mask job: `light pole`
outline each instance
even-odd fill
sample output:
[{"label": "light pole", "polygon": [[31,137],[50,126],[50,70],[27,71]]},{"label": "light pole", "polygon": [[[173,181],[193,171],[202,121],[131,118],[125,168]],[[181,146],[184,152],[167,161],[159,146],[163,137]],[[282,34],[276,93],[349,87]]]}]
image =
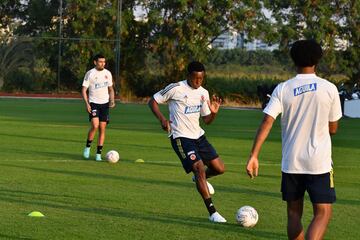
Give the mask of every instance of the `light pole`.
[{"label": "light pole", "polygon": [[61,61],[61,54],[62,36],[62,20],[63,2],[62,0],[58,0],[60,1],[59,12],[59,31],[58,48],[58,60],[57,77],[57,91],[59,94],[60,88],[60,79]]},{"label": "light pole", "polygon": [[115,78],[117,89],[117,91],[120,95],[120,57],[121,31],[121,20],[122,4],[122,0],[118,0],[117,3],[117,14],[116,33],[116,48],[115,67]]}]

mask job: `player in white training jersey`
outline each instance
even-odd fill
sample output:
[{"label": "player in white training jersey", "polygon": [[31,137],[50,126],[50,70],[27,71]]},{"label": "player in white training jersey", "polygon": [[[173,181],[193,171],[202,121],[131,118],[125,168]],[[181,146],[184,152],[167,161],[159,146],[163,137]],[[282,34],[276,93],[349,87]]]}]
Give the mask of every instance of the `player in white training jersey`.
[{"label": "player in white training jersey", "polygon": [[[335,85],[315,75],[315,68],[322,56],[322,50],[319,44],[312,40],[301,40],[293,43],[290,54],[297,68],[298,74],[293,78],[278,85],[273,92],[269,103],[264,110],[265,115],[257,133],[251,153],[246,168],[248,175],[252,178],[258,175],[258,157],[261,147],[269,133],[277,116],[281,113],[282,143],[282,179],[281,188],[283,200],[287,202],[287,208],[288,222],[287,231],[289,239],[322,239],[324,235],[331,217],[332,209],[332,204],[336,199],[334,185],[331,152],[331,135],[336,133],[338,126],[338,121],[342,115],[339,95]],[[309,194],[313,207],[314,215],[305,235],[301,222],[302,217],[305,191]]]},{"label": "player in white training jersey", "polygon": [[88,133],[87,139],[86,146],[83,153],[84,158],[88,159],[90,156],[90,147],[95,135],[98,129],[99,134],[98,139],[97,151],[95,159],[97,161],[101,161],[101,154],[103,146],[105,139],[105,130],[107,125],[109,121],[109,107],[111,108],[115,107],[114,93],[112,77],[111,72],[105,69],[106,60],[104,56],[99,54],[94,57],[94,63],[95,67],[87,72],[84,78],[82,86],[82,95],[86,105],[86,109],[89,115],[89,120],[91,123],[91,127]]},{"label": "player in white training jersey", "polygon": [[[191,62],[188,66],[188,76],[186,80],[171,84],[155,94],[149,102],[149,106],[154,114],[160,122],[163,129],[169,133],[169,137],[173,148],[180,159],[184,169],[188,173],[193,172],[194,176],[192,180],[196,182],[197,189],[202,197],[210,215],[209,220],[215,222],[227,222],[216,210],[211,198],[210,194],[214,192],[213,188],[205,179],[224,173],[225,169],[224,164],[212,146],[205,138],[204,131],[200,126],[199,122],[200,116],[205,124],[209,124],[215,119],[222,101],[218,97],[213,96],[211,102],[208,91],[201,86],[203,82],[205,74],[205,67],[199,62]],[[170,114],[169,120],[161,113],[158,104],[167,102]]]}]

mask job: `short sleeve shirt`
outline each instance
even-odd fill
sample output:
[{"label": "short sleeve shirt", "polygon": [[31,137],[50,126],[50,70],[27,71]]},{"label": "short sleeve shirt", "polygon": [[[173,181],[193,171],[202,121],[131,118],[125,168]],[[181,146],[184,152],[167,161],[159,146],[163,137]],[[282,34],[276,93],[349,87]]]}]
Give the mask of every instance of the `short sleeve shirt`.
[{"label": "short sleeve shirt", "polygon": [[89,102],[100,104],[108,103],[109,101],[109,96],[108,87],[112,86],[113,84],[111,72],[106,69],[104,69],[100,71],[95,68],[93,68],[87,72],[84,78],[82,86],[87,87],[89,90]]},{"label": "short sleeve shirt", "polygon": [[195,89],[188,85],[187,80],[186,80],[175,83],[174,82],[152,96],[157,103],[168,103],[171,125],[171,134],[174,138],[183,137],[193,139],[197,139],[202,136],[205,132],[200,126],[199,120],[200,116],[208,116],[211,112],[207,103],[209,99],[209,94],[207,90],[202,87]]},{"label": "short sleeve shirt", "polygon": [[296,77],[279,84],[273,92],[269,103],[263,112],[275,118],[281,113],[282,143],[282,171],[286,173],[313,174],[322,174],[330,171],[332,167],[331,148],[331,140],[329,132],[329,122],[334,122],[340,119],[342,115],[340,100],[336,86],[324,79],[318,77],[314,74],[298,74]]}]

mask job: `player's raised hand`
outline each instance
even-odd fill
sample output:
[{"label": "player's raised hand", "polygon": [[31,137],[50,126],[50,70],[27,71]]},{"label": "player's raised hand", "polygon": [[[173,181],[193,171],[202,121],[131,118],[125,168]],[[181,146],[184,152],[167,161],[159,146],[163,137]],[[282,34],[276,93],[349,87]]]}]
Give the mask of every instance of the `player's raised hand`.
[{"label": "player's raised hand", "polygon": [[208,100],[207,103],[211,112],[211,113],[216,114],[219,110],[220,106],[222,103],[222,99],[218,97],[215,95],[212,96],[212,101]]},{"label": "player's raised hand", "polygon": [[247,173],[249,176],[249,177],[253,179],[254,178],[257,176],[258,176],[258,170],[259,166],[258,159],[259,158],[255,157],[250,156],[247,163],[246,169]]}]

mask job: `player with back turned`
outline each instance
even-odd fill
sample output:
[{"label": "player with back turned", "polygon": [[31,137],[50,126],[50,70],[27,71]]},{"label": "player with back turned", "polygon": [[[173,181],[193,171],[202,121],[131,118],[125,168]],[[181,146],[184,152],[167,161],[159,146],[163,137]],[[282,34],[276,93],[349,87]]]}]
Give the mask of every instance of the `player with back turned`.
[{"label": "player with back turned", "polygon": [[[331,151],[331,136],[337,132],[338,122],[342,115],[339,95],[335,85],[315,75],[315,68],[322,56],[322,50],[319,44],[312,40],[301,40],[294,43],[291,48],[290,54],[297,68],[298,73],[294,78],[279,84],[273,92],[269,103],[264,110],[265,115],[257,133],[246,168],[248,175],[253,178],[257,176],[259,166],[258,157],[261,147],[268,135],[277,116],[281,113],[282,143],[282,179],[281,188],[283,200],[287,202],[287,214],[288,218],[287,231],[289,239],[322,239],[324,235],[331,217],[332,209],[332,203],[336,200],[334,184]],[[313,207],[313,218],[305,235],[301,221],[303,210],[305,190],[309,194]]]}]

